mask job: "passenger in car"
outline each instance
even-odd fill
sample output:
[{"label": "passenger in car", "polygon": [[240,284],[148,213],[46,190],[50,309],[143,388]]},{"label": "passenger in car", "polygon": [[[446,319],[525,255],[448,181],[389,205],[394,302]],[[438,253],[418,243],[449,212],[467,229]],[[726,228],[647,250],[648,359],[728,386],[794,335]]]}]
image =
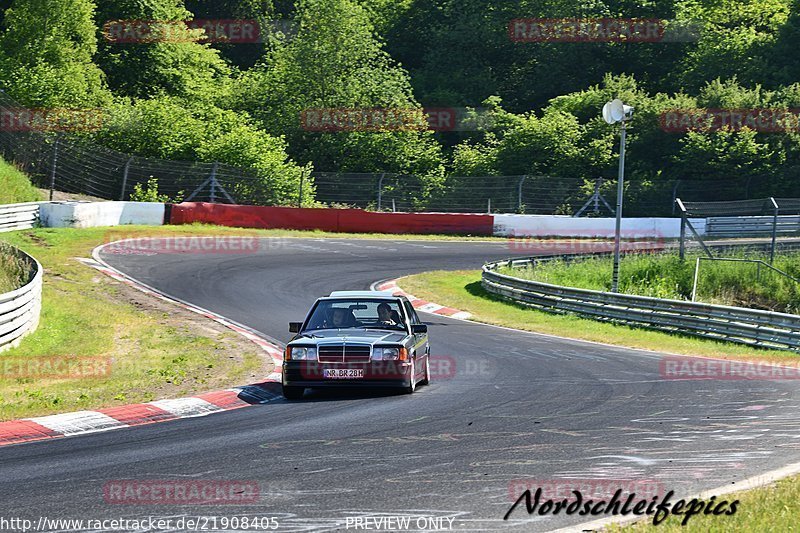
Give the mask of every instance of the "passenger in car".
[{"label": "passenger in car", "polygon": [[333,327],[339,328],[355,327],[357,322],[353,313],[353,312],[345,308],[334,308],[332,312],[331,322]]}]

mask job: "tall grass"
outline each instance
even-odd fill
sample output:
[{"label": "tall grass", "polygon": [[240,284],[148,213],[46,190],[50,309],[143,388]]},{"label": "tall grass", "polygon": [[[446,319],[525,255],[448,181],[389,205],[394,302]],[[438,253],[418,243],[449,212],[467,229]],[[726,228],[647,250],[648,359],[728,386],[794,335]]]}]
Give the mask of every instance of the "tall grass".
[{"label": "tall grass", "polygon": [[40,193],[32,184],[28,177],[14,166],[0,158],[0,204],[21,203],[26,202],[39,201],[42,199]]},{"label": "tall grass", "polygon": [[[793,313],[800,313],[800,284],[766,268],[752,263],[702,261],[698,283],[697,301]],[[689,256],[682,262],[676,254],[638,254],[622,257],[620,269],[620,293],[684,300],[691,299],[696,256]],[[571,261],[559,260],[541,264],[535,267],[501,269],[502,273],[548,283],[605,291],[611,289],[612,258],[588,258]],[[776,255],[774,266],[800,280],[800,252]],[[764,254],[737,252],[728,253],[724,257],[768,260]]]},{"label": "tall grass", "polygon": [[30,268],[29,264],[17,254],[13,248],[4,242],[0,242],[0,294],[12,291],[22,286],[28,281]]}]

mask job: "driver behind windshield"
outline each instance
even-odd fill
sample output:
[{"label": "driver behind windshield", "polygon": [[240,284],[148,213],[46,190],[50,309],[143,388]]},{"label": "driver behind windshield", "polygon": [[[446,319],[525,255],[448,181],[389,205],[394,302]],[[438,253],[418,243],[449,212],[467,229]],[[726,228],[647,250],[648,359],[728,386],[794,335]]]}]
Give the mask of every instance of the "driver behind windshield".
[{"label": "driver behind windshield", "polygon": [[393,319],[391,308],[389,304],[384,302],[378,305],[377,309],[378,313],[378,323],[383,326],[396,327],[400,325]]}]

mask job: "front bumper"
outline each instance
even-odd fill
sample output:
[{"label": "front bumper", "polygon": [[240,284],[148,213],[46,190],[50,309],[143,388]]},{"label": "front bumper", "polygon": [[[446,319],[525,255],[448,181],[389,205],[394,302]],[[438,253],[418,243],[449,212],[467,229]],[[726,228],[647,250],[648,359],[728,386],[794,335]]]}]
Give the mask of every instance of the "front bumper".
[{"label": "front bumper", "polygon": [[[368,363],[324,363],[304,361],[284,361],[282,368],[282,382],[284,386],[311,387],[386,387],[390,388],[409,386],[412,366],[410,362],[390,361],[376,361]],[[326,369],[358,369],[363,370],[363,377],[355,378],[325,378],[322,372]]]}]

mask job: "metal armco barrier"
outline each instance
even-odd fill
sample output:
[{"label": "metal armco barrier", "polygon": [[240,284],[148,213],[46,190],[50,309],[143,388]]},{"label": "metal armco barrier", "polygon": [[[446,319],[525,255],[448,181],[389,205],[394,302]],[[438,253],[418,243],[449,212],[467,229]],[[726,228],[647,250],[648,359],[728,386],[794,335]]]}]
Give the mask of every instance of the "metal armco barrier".
[{"label": "metal armco barrier", "polygon": [[560,256],[546,256],[502,261],[484,264],[481,284],[488,292],[527,306],[555,313],[573,313],[597,320],[621,323],[676,333],[763,347],[788,350],[800,350],[800,316],[752,309],[614,293],[560,286],[513,277],[495,272],[501,266],[522,267],[553,259]]},{"label": "metal armco barrier", "polygon": [[781,235],[792,235],[800,233],[800,216],[789,216],[774,216],[744,216],[708,217],[706,224],[704,236],[712,238],[737,237],[760,235],[768,235],[772,232],[774,223],[776,232]]},{"label": "metal armco barrier", "polygon": [[33,202],[29,203],[11,204],[0,205],[0,232],[27,229],[31,229],[38,223],[40,202]]},{"label": "metal armco barrier", "polygon": [[21,251],[14,249],[10,249],[29,265],[29,278],[25,285],[18,289],[4,294],[0,294],[0,352],[16,345],[21,338],[35,330],[39,322],[42,298],[42,267],[37,260]]}]

